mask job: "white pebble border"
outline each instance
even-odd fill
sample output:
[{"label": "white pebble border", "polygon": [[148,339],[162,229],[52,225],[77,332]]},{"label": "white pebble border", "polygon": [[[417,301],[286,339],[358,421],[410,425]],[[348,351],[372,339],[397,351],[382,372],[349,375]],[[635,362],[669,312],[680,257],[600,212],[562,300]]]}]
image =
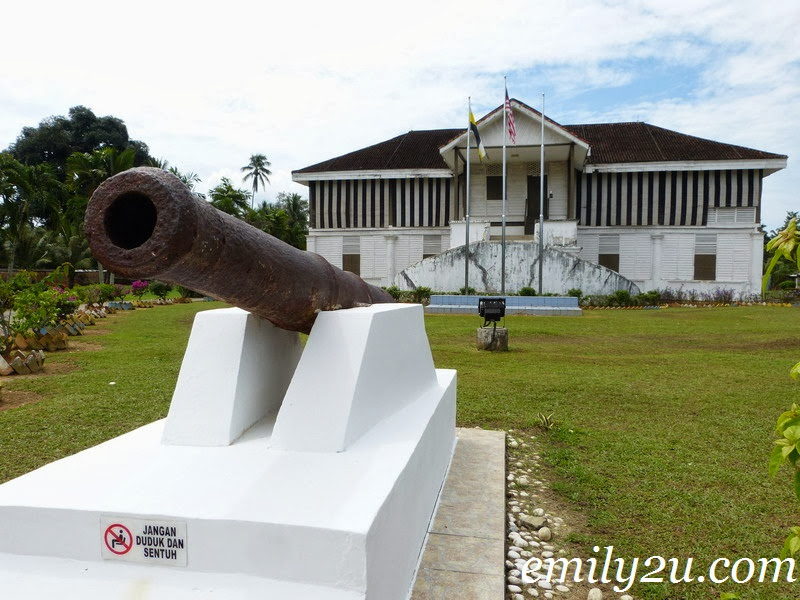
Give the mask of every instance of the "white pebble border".
[{"label": "white pebble border", "polygon": [[[565,524],[561,517],[548,513],[537,505],[540,495],[548,486],[540,479],[539,470],[541,459],[537,446],[537,436],[520,433],[515,435],[514,430],[508,430],[507,435],[508,468],[506,493],[507,503],[506,589],[506,600],[526,600],[533,598],[572,600],[579,597],[571,589],[569,580],[562,583],[539,580],[536,584],[525,584],[521,578],[521,570],[528,559],[536,555],[543,560],[560,556],[566,556],[566,551],[558,547]],[[588,593],[586,600],[635,600],[629,594],[620,595],[612,591],[594,587]],[[518,459],[520,454],[524,454],[528,464]]]}]

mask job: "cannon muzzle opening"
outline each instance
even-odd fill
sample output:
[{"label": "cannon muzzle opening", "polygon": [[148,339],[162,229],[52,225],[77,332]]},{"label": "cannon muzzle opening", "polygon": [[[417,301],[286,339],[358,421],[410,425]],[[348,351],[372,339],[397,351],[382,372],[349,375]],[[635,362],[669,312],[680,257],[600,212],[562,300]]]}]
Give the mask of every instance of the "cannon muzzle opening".
[{"label": "cannon muzzle opening", "polygon": [[155,229],[158,214],[156,208],[150,198],[143,194],[135,192],[130,192],[117,197],[106,210],[104,217],[104,226],[110,241],[115,245],[124,249],[137,248],[149,240]]},{"label": "cannon muzzle opening", "polygon": [[297,249],[231,216],[221,212],[193,194],[177,177],[160,169],[141,167],[126,171],[108,179],[97,188],[88,205],[85,220],[87,238],[94,256],[114,273],[131,278],[156,279],[186,287],[233,304],[269,320],[278,327],[308,333],[319,311],[394,301],[388,293],[332,265],[319,255]]}]

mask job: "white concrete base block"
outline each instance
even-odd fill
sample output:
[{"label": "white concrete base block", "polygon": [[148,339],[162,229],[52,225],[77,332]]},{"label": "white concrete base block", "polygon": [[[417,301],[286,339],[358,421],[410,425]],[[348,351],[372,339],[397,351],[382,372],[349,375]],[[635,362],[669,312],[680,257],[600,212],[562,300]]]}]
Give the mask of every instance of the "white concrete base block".
[{"label": "white concrete base block", "polygon": [[277,412],[302,352],[299,334],[277,328],[267,321],[238,308],[231,308],[200,312],[196,316],[173,396],[164,430],[164,443],[181,445],[208,446],[229,445],[246,430],[271,412]]},{"label": "white concrete base block", "polygon": [[279,449],[326,452],[341,452],[377,423],[422,396],[438,389],[433,362],[424,327],[419,327],[423,313],[422,305],[383,304],[364,308],[322,313],[318,316],[294,377],[286,394],[273,434],[273,445]]},{"label": "white concrete base block", "polygon": [[[230,405],[252,406],[252,402],[237,400],[237,392],[223,396],[228,407],[221,413],[202,397],[194,404],[201,413],[233,415],[221,430],[233,433],[198,435],[198,444],[177,443],[168,429],[181,430],[173,419],[193,418],[197,428],[206,424],[184,406],[170,410],[170,417],[44,467],[0,486],[0,598],[130,599],[237,598],[340,600],[404,600],[409,593],[425,535],[453,451],[456,372],[433,369],[428,357],[404,357],[404,344],[416,349],[425,332],[421,311],[398,306],[355,309],[325,314],[311,335],[290,389],[298,393],[287,413],[270,411],[239,437],[235,432],[244,423]],[[131,537],[144,533],[142,523],[156,523],[177,530],[182,546],[178,561],[130,561],[144,546],[130,544],[121,526],[130,528]],[[363,340],[371,349],[353,371],[333,374],[349,381],[309,388],[330,396],[305,398],[296,391],[308,386],[295,378],[327,373],[330,356],[313,348],[330,348],[332,331],[339,336],[342,356],[355,357]],[[198,394],[217,374],[195,370],[191,341],[180,379],[195,373]],[[328,420],[336,432],[322,447],[310,447],[302,422],[314,433]],[[374,384],[382,377],[393,386],[400,374],[418,383],[403,387],[413,395],[401,396]],[[318,409],[324,399],[349,412],[348,418]],[[250,344],[253,329],[244,324],[241,345]],[[175,402],[186,402],[181,389],[176,387]],[[270,351],[280,353],[284,340],[273,343]],[[272,389],[265,381],[250,381],[251,385]],[[368,325],[352,325],[353,318],[370,321]],[[385,347],[397,347],[396,361]],[[279,423],[286,437],[276,440]],[[208,442],[233,436],[233,442]],[[294,433],[301,451],[292,448]],[[371,360],[372,353],[382,353],[378,361]],[[364,365],[379,372],[363,373]],[[229,328],[228,316],[219,321]],[[349,400],[337,395],[353,393]]]}]

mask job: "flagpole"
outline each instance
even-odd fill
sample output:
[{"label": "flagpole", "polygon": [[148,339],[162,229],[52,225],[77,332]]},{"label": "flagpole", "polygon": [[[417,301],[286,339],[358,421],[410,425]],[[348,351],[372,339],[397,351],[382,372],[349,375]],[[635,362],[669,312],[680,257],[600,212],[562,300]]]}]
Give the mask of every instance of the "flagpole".
[{"label": "flagpole", "polygon": [[544,145],[545,139],[544,115],[545,107],[545,95],[543,92],[542,97],[541,130],[540,161],[540,204],[539,227],[539,247],[538,294],[541,296],[543,292],[543,281],[544,241],[543,227],[544,221],[544,198],[545,188],[544,184],[545,174],[545,163],[544,165],[545,153]]},{"label": "flagpole", "polygon": [[506,239],[506,168],[506,134],[507,126],[506,103],[505,99],[507,96],[507,80],[504,75],[504,83],[505,95],[503,101],[503,142],[502,165],[502,208],[501,231],[501,294],[505,295],[505,279]]},{"label": "flagpole", "polygon": [[[470,199],[470,124],[468,121],[466,144],[466,185],[465,218],[466,231],[465,236],[465,276],[464,295],[468,295],[469,285],[468,287],[469,275],[469,221]],[[471,114],[471,97],[468,97],[468,106],[469,114]]]}]

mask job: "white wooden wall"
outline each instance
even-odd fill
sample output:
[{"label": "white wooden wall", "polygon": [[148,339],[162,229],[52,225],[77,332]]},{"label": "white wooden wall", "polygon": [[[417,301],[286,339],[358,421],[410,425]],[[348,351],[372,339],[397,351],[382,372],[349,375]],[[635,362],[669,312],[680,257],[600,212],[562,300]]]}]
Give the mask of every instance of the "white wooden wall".
[{"label": "white wooden wall", "polygon": [[[487,172],[501,174],[501,168],[497,169],[498,165],[471,165],[470,182],[470,217],[481,218],[496,222],[502,219],[502,200],[486,200],[486,180]],[[528,163],[509,163],[507,179],[507,221],[515,222],[524,221],[528,191],[527,187]],[[553,197],[550,201],[549,219],[566,219],[568,212],[568,167],[566,162],[547,163],[548,189],[544,193],[553,192]]]},{"label": "white wooden wall", "polygon": [[[580,258],[594,263],[598,262],[600,234],[618,233],[620,237],[619,251],[620,274],[647,289],[671,287],[687,282],[690,287],[715,288],[727,283],[745,284],[751,280],[752,250],[752,235],[750,231],[733,231],[701,229],[696,233],[716,234],[716,279],[712,281],[698,283],[694,281],[695,231],[670,231],[664,228],[650,228],[634,231],[612,228],[588,232],[579,230]],[[655,253],[653,234],[661,234],[661,265],[654,265]],[[652,280],[658,272],[660,276],[658,281]]]}]

